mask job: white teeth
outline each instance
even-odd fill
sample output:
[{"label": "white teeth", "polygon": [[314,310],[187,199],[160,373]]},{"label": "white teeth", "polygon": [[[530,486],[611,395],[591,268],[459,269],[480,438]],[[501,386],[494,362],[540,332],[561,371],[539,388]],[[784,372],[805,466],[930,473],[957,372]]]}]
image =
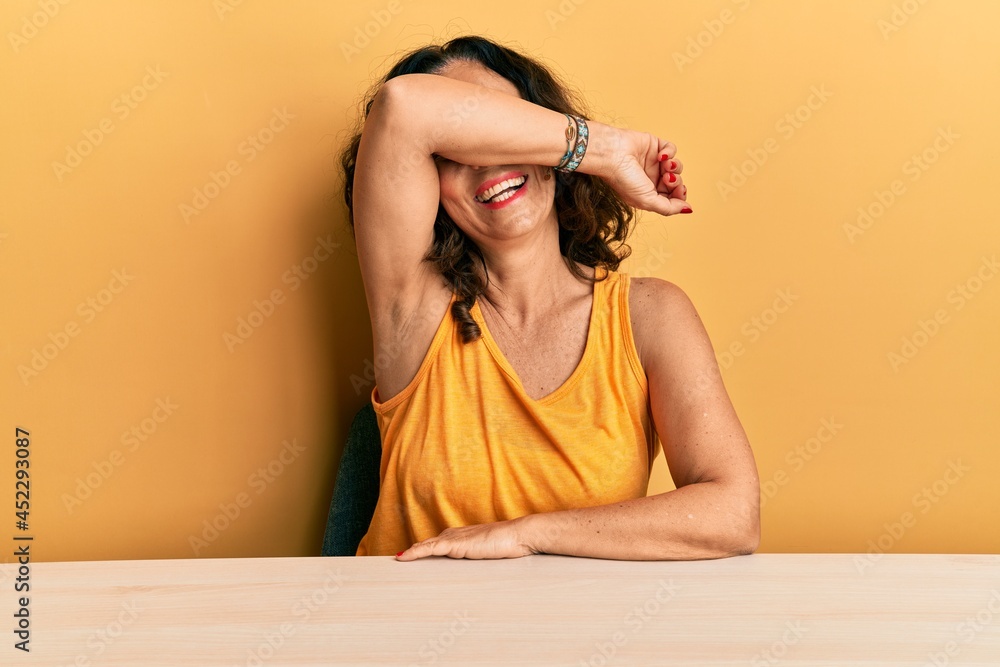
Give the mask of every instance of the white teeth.
[{"label": "white teeth", "polygon": [[506,192],[496,197],[496,199],[492,200],[492,203],[502,202],[511,197],[516,193],[512,191],[513,192]]},{"label": "white teeth", "polygon": [[[486,202],[493,196],[509,187],[521,185],[526,181],[526,177],[521,176],[516,178],[506,180],[490,188],[475,198],[481,202]],[[509,193],[496,201],[503,201],[514,193]]]}]

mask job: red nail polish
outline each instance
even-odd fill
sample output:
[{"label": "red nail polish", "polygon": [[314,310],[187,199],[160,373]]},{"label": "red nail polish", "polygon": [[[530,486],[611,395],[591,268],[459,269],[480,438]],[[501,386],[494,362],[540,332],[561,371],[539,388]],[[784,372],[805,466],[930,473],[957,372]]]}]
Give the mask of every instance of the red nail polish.
[{"label": "red nail polish", "polygon": [[665,154],[661,155],[660,154],[659,161],[664,161],[668,159],[668,156]]},{"label": "red nail polish", "polygon": [[396,554],[396,557],[398,557],[404,553],[404,551],[401,551]]},{"label": "red nail polish", "polygon": [[668,181],[672,183],[676,181],[677,179],[675,174],[671,173],[669,175]]},{"label": "red nail polish", "polygon": [[691,208],[687,207],[685,207],[681,209],[680,213],[684,214],[688,214],[693,212]]},{"label": "red nail polish", "polygon": [[671,170],[676,169],[677,165],[676,161],[670,161],[669,166],[669,167]]}]

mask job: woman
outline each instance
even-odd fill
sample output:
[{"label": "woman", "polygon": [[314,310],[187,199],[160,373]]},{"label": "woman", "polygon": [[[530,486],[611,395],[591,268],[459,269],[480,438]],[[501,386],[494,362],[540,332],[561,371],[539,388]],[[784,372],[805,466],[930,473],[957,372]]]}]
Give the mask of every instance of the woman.
[{"label": "woman", "polygon": [[[383,443],[379,502],[357,555],[391,555],[404,562],[432,555],[460,558],[510,558],[540,553],[637,560],[717,558],[754,552],[759,542],[759,486],[752,451],[723,385],[710,341],[692,303],[678,286],[657,278],[633,279],[617,271],[635,208],[667,215],[690,212],[674,144],[651,135],[586,120],[582,106],[539,62],[480,37],[463,37],[410,52],[378,83],[366,101],[364,123],[344,151],[345,191],[371,318],[377,370],[372,396]],[[658,433],[677,490],[645,497],[656,439]]]}]

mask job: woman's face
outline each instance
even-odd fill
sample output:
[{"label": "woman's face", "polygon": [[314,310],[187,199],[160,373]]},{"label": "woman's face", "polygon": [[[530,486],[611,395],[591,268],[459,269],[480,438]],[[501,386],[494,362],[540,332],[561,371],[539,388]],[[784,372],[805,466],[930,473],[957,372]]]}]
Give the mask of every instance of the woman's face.
[{"label": "woman's face", "polygon": [[[522,236],[548,221],[558,224],[554,206],[555,178],[544,179],[547,167],[526,164],[485,166],[467,165],[436,156],[439,175],[441,204],[457,226],[481,247],[491,240],[505,240]],[[509,81],[478,63],[455,61],[437,74],[459,80],[477,84],[515,96],[520,97],[516,87]],[[498,187],[493,194],[488,190],[496,183],[503,187],[506,180],[508,186],[524,181],[517,192],[501,194]],[[482,202],[484,189],[486,194],[500,195],[498,199]]]}]

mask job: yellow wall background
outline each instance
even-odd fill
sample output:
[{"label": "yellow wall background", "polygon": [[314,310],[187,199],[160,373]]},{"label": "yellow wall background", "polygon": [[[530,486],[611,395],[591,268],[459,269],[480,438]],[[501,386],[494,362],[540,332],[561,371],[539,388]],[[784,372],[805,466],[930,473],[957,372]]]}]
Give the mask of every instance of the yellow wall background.
[{"label": "yellow wall background", "polygon": [[[714,0],[704,3],[558,0],[477,6],[464,2],[194,1],[159,3],[10,0],[0,12],[5,44],[0,49],[3,214],[0,229],[3,532],[13,537],[14,428],[31,431],[31,533],[36,560],[317,555],[337,464],[351,417],[369,396],[371,383],[357,384],[371,355],[371,334],[353,242],[348,231],[335,158],[363,91],[406,48],[467,33],[481,33],[535,54],[583,91],[602,121],[656,133],[677,143],[695,215],[668,219],[643,213],[624,271],[670,279],[690,293],[713,339],[728,389],[755,450],[764,493],[762,551],[903,552],[997,552],[1000,548],[998,356],[1000,234],[992,195],[1000,136],[1000,49],[994,36],[1000,9],[995,3],[850,0],[820,3]],[[213,538],[204,527],[227,508],[240,514]],[[661,456],[649,492],[673,488]]]}]

